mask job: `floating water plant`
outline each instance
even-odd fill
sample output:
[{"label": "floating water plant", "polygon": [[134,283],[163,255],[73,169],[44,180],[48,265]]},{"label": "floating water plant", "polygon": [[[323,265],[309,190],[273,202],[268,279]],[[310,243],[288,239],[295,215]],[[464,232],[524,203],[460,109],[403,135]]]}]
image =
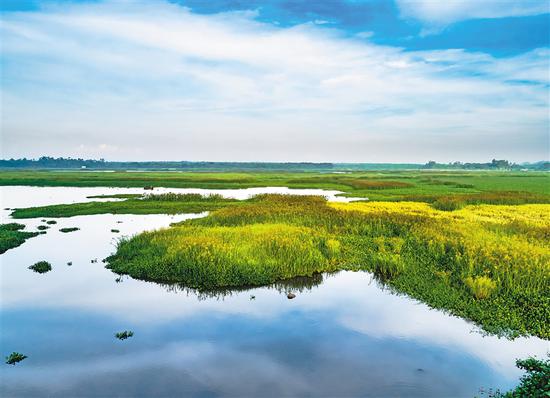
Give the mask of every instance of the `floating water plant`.
[{"label": "floating water plant", "polygon": [[122,331],[124,332],[119,332],[115,334],[115,337],[120,340],[124,340],[128,338],[133,336],[135,334],[131,331]]},{"label": "floating water plant", "polygon": [[41,231],[43,231],[51,227],[47,226],[48,225],[40,225],[36,227],[38,228],[37,229]]},{"label": "floating water plant", "polygon": [[53,224],[57,224],[57,221],[53,220],[50,220],[46,222],[46,224],[53,225]]},{"label": "floating water plant", "polygon": [[44,273],[51,271],[52,267],[50,263],[45,261],[40,261],[28,267],[29,269],[33,270],[33,271],[41,274]]},{"label": "floating water plant", "polygon": [[21,231],[26,227],[22,224],[14,223],[7,224],[0,224],[0,254],[1,254],[12,248],[19,246],[25,242],[29,238],[37,236],[39,234],[36,232],[29,232]]},{"label": "floating water plant", "polygon": [[77,227],[70,227],[66,228],[62,228],[58,231],[65,233],[73,232],[79,230],[79,228]]},{"label": "floating water plant", "polygon": [[111,229],[111,232],[114,233],[118,233],[121,231],[117,229]]},{"label": "floating water plant", "polygon": [[6,364],[14,365],[17,363],[22,361],[27,358],[27,356],[23,354],[17,352],[13,352],[7,357],[6,358]]}]

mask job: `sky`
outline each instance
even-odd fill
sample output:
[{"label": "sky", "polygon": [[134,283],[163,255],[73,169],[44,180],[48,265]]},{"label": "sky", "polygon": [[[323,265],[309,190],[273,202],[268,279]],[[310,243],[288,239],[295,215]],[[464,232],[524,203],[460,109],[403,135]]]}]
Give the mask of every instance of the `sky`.
[{"label": "sky", "polygon": [[518,162],[550,160],[550,0],[316,0],[1,0],[0,7],[0,125],[2,158],[56,156],[134,160],[367,162],[485,162],[495,158]]}]

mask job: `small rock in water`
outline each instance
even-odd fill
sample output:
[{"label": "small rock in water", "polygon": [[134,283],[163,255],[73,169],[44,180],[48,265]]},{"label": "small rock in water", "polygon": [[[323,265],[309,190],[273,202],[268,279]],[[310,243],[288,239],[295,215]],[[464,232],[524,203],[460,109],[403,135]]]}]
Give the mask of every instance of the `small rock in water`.
[{"label": "small rock in water", "polygon": [[97,259],[93,259],[92,258],[91,263],[97,263]]},{"label": "small rock in water", "polygon": [[152,190],[155,188],[152,186],[146,186],[145,185],[144,190]]},{"label": "small rock in water", "polygon": [[72,266],[72,262],[67,262],[68,267],[69,266]]},{"label": "small rock in water", "polygon": [[287,294],[287,298],[289,299],[293,299],[297,296],[296,295],[290,292],[290,293]]},{"label": "small rock in water", "polygon": [[255,300],[256,298],[256,296],[255,295],[251,295],[250,298],[250,300]]}]

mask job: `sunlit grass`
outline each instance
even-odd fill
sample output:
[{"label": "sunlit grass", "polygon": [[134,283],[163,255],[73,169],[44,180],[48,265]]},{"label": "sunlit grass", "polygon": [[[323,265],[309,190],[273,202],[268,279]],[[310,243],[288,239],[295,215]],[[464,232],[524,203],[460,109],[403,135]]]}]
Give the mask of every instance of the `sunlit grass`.
[{"label": "sunlit grass", "polygon": [[290,277],[343,269],[361,269],[373,272],[379,279],[395,289],[409,294],[433,306],[476,321],[487,330],[512,334],[533,334],[543,337],[550,336],[550,247],[548,239],[550,224],[550,205],[530,205],[510,206],[488,205],[468,206],[453,212],[436,210],[428,204],[411,202],[327,203],[323,198],[276,195],[262,195],[239,206],[225,207],[202,219],[188,220],[170,229],[145,233],[121,242],[115,255],[108,259],[110,269],[142,279],[179,283],[201,289],[249,285],[262,285]]}]

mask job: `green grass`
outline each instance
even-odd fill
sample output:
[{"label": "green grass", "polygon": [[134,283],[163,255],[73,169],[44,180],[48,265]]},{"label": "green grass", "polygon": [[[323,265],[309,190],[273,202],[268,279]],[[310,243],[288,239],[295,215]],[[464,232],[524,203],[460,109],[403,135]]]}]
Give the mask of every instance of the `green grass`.
[{"label": "green grass", "polygon": [[[334,189],[344,191],[346,196],[367,197],[372,200],[403,200],[408,196],[425,197],[431,200],[435,197],[458,194],[473,194],[485,192],[524,192],[549,196],[550,192],[550,174],[543,172],[510,172],[488,171],[471,172],[459,171],[420,171],[376,171],[339,174],[312,172],[245,172],[239,173],[217,172],[119,172],[107,173],[84,171],[1,171],[0,176],[0,185],[67,186],[98,187],[160,187],[230,189],[273,186],[277,187]],[[111,194],[110,197],[122,197]]]},{"label": "green grass", "polygon": [[21,231],[26,227],[22,224],[14,223],[9,223],[7,224],[0,224],[0,254],[4,253],[8,250],[19,246],[24,243],[28,239],[39,234],[35,232],[31,232]]},{"label": "green grass", "polygon": [[140,194],[108,194],[104,195],[97,195],[87,196],[88,199],[125,199],[140,198],[144,195]]},{"label": "green grass", "polygon": [[30,269],[37,273],[46,273],[52,270],[51,264],[45,261],[40,261],[28,267]]},{"label": "green grass", "polygon": [[320,272],[350,269],[371,271],[382,282],[393,289],[419,299],[432,306],[474,321],[487,331],[510,335],[529,334],[550,338],[550,252],[548,244],[550,226],[545,215],[550,209],[547,205],[510,208],[498,206],[474,207],[452,212],[437,211],[424,204],[407,203],[330,205],[322,198],[278,195],[262,195],[240,205],[222,208],[201,219],[189,220],[168,229],[144,233],[120,242],[115,254],[107,259],[108,267],[118,274],[126,274],[139,279],[177,283],[202,290],[230,287],[263,285],[295,276],[305,276]]},{"label": "green grass", "polygon": [[11,213],[12,217],[16,219],[42,217],[69,217],[82,215],[105,214],[163,214],[196,213],[216,209],[229,204],[239,203],[232,199],[226,199],[218,195],[204,196],[196,194],[186,194],[182,195],[174,194],[163,194],[161,195],[150,195],[146,196],[142,199],[130,199],[114,202],[93,202],[53,205],[20,209],[16,209]]},{"label": "green grass", "polygon": [[77,231],[80,229],[77,227],[67,227],[59,229],[60,232],[64,233],[68,233]]}]

